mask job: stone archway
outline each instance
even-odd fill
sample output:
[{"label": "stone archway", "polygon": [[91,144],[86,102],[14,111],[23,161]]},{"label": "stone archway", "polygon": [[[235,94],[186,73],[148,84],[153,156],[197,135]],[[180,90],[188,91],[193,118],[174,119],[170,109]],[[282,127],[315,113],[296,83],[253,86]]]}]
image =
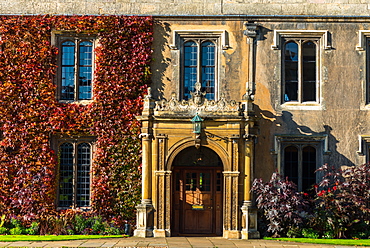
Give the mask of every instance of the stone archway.
[{"label": "stone archway", "polygon": [[[247,112],[251,109],[250,102],[244,102],[245,112],[241,111],[240,105],[233,101],[228,101],[223,98],[216,102],[207,102],[206,98],[199,103],[192,100],[179,102],[174,97],[169,101],[164,100],[155,102],[149,93],[145,98],[142,116],[138,117],[142,124],[141,132],[142,144],[142,201],[137,207],[137,228],[134,236],[145,237],[162,237],[175,235],[181,233],[190,234],[195,227],[197,233],[220,234],[226,238],[249,238],[251,234],[256,233],[256,226],[252,224],[257,222],[248,220],[255,215],[252,208],[250,190],[252,171],[254,140],[254,119]],[[193,179],[194,185],[189,184],[189,195],[212,199],[216,196],[205,192],[200,188],[201,180],[208,180],[208,176],[210,182],[220,180],[221,205],[204,201],[187,203],[186,184],[187,178]],[[206,223],[195,211],[204,211],[209,208],[220,208],[221,213],[209,212],[209,219],[211,224],[207,226],[190,223],[189,228],[180,215],[189,216],[189,219],[198,219],[202,224]],[[221,161],[221,166],[208,166],[203,162],[197,161],[196,148],[204,149],[211,158],[214,154],[216,159],[208,161]],[[182,208],[177,208],[177,214],[175,205],[181,203],[174,200],[176,184],[181,179],[184,193],[176,195],[183,198]],[[195,131],[192,118],[196,115],[203,117],[201,130]],[[212,191],[218,185],[211,185],[208,192]],[[188,160],[196,163],[187,164]],[[178,180],[174,179],[179,172]],[[176,225],[177,221],[182,223]],[[189,214],[185,210],[189,210]]]}]

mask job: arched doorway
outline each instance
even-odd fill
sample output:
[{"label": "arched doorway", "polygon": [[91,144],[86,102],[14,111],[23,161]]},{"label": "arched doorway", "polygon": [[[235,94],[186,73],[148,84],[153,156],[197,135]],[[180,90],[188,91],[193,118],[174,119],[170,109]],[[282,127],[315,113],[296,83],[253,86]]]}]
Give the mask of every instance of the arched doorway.
[{"label": "arched doorway", "polygon": [[173,198],[172,207],[173,211],[172,226],[174,235],[202,235],[222,235],[222,217],[223,179],[222,174],[223,166],[220,157],[211,149],[203,146],[198,149],[192,146],[184,149],[175,157],[172,167],[173,175],[172,190]]}]

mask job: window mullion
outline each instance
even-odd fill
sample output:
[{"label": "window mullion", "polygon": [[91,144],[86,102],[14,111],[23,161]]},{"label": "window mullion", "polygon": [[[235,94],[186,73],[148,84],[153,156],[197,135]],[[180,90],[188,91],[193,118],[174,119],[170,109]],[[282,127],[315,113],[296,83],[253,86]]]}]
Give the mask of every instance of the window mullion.
[{"label": "window mullion", "polygon": [[298,61],[299,59],[298,64],[298,102],[301,103],[303,102],[303,91],[302,93],[303,87],[303,61],[302,44],[302,40],[299,40],[298,43],[298,54],[299,52]]},{"label": "window mullion", "polygon": [[77,178],[78,174],[77,167],[77,158],[78,160],[77,151],[77,145],[74,141],[73,146],[73,207],[76,208],[77,206]]},{"label": "window mullion", "polygon": [[316,71],[316,81],[315,85],[316,89],[316,102],[320,102],[320,87],[319,87],[321,83],[320,80],[320,76],[321,74],[319,64],[320,66],[320,53],[321,49],[319,41],[317,41],[315,42],[316,48],[316,63],[315,67]]},{"label": "window mullion", "polygon": [[79,43],[80,45],[79,39],[75,39],[75,48],[76,46],[75,53],[75,84],[74,99],[77,100],[79,95],[79,62],[80,52],[80,48]]},{"label": "window mullion", "polygon": [[303,146],[301,145],[299,145],[298,156],[298,186],[297,184],[298,191],[302,191],[303,190],[302,187],[302,166],[303,162],[301,161],[303,161],[302,154]]},{"label": "window mullion", "polygon": [[202,84],[201,79],[202,74],[201,71],[202,67],[201,69],[201,58],[202,60],[201,56],[202,52],[201,42],[199,39],[197,42],[197,48],[198,46],[197,52],[198,50],[197,57],[197,82],[201,84]]}]

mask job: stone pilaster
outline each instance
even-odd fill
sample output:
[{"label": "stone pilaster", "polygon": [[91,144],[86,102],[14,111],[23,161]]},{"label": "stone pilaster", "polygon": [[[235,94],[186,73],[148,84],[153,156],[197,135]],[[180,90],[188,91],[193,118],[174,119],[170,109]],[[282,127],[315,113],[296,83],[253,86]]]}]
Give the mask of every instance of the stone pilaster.
[{"label": "stone pilaster", "polygon": [[240,173],[239,171],[223,171],[224,179],[225,190],[224,205],[224,228],[223,237],[230,239],[240,239],[241,235],[240,230],[238,226],[239,211],[238,196],[238,180]]},{"label": "stone pilaster", "polygon": [[168,137],[164,134],[158,134],[156,137],[156,145],[155,149],[156,159],[156,166],[154,170],[154,178],[155,178],[153,186],[156,189],[152,192],[155,197],[152,199],[156,209],[154,216],[154,237],[167,237],[171,235],[170,225],[171,203],[171,176],[172,172],[166,170],[166,152]]},{"label": "stone pilaster", "polygon": [[157,197],[156,220],[154,231],[154,237],[167,237],[171,235],[170,224],[170,218],[171,208],[170,210],[171,202],[170,191],[171,177],[172,171],[155,171],[155,175],[157,184]]}]

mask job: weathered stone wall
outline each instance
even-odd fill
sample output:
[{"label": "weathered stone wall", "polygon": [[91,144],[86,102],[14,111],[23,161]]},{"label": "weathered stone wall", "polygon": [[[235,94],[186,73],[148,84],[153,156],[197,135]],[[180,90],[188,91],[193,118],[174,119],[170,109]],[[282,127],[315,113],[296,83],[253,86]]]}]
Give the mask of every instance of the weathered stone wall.
[{"label": "weathered stone wall", "polygon": [[[270,172],[277,169],[277,155],[271,153],[274,148],[274,135],[281,135],[327,135],[330,154],[324,155],[322,162],[335,166],[349,165],[357,165],[365,163],[369,158],[358,153],[359,147],[359,135],[370,135],[370,109],[366,102],[366,76],[368,65],[366,51],[360,51],[356,50],[359,40],[359,30],[365,30],[369,29],[370,20],[357,21],[353,19],[338,19],[337,20],[299,19],[288,21],[276,20],[269,22],[265,22],[261,19],[257,20],[261,27],[261,36],[257,42],[256,77],[257,88],[255,102],[257,109],[257,113],[260,118],[260,133],[256,149],[256,177],[265,176],[266,167],[261,171],[261,166],[267,166]],[[281,60],[281,50],[274,50],[270,47],[273,43],[273,30],[328,30],[331,37],[331,49],[324,50],[322,46],[320,48],[322,52],[319,63],[321,68],[320,83],[320,107],[310,109],[309,107],[302,110],[287,107],[281,104]]]},{"label": "weathered stone wall", "polygon": [[[172,43],[174,30],[227,30],[230,48],[221,52],[220,83],[220,91],[226,93],[226,97],[240,102],[245,91],[245,84],[248,80],[248,50],[247,37],[243,35],[244,21],[253,21],[260,25],[256,46],[256,94],[255,99],[256,113],[258,117],[259,131],[255,152],[255,176],[267,178],[278,169],[278,155],[279,151],[275,151],[274,139],[276,135],[326,135],[329,153],[320,154],[320,162],[338,166],[345,165],[358,165],[366,162],[366,156],[356,153],[359,149],[359,135],[370,135],[370,106],[366,104],[366,51],[359,51],[355,49],[359,42],[359,30],[370,30],[370,19],[366,18],[359,19],[355,18],[280,18],[271,16],[270,18],[261,18],[249,19],[239,17],[217,18],[174,18],[167,17],[159,18],[155,28],[153,74],[153,94],[155,98],[170,98],[172,92],[176,92],[179,87],[179,79],[178,75],[179,67],[178,61],[179,51],[169,49]],[[274,42],[274,30],[328,30],[331,48],[325,50],[321,40],[320,73],[320,103],[312,108],[288,107],[281,103],[281,50],[274,50],[270,47]]]},{"label": "weathered stone wall", "polygon": [[3,0],[0,4],[0,14],[7,14],[91,14],[95,15],[106,14],[152,15],[309,15],[336,16],[340,15],[351,16],[370,16],[370,3],[365,0],[205,0],[186,0],[184,1],[174,0],[82,0],[78,1],[74,0]]},{"label": "weathered stone wall", "polygon": [[174,33],[175,30],[187,30],[210,31],[214,30],[219,31],[225,31],[227,37],[229,48],[219,51],[218,66],[218,93],[222,92],[229,99],[240,101],[245,93],[245,84],[248,80],[248,71],[245,69],[248,68],[248,59],[247,52],[246,38],[243,34],[244,25],[244,21],[240,19],[235,19],[227,21],[215,18],[211,19],[201,18],[173,18],[160,18],[156,23],[154,30],[154,39],[153,43],[154,51],[153,56],[155,59],[152,65],[152,93],[154,97],[158,99],[163,98],[170,99],[172,93],[176,93],[177,97],[180,98],[178,94],[180,90],[180,57],[181,49],[171,49],[170,46],[173,45]]}]

